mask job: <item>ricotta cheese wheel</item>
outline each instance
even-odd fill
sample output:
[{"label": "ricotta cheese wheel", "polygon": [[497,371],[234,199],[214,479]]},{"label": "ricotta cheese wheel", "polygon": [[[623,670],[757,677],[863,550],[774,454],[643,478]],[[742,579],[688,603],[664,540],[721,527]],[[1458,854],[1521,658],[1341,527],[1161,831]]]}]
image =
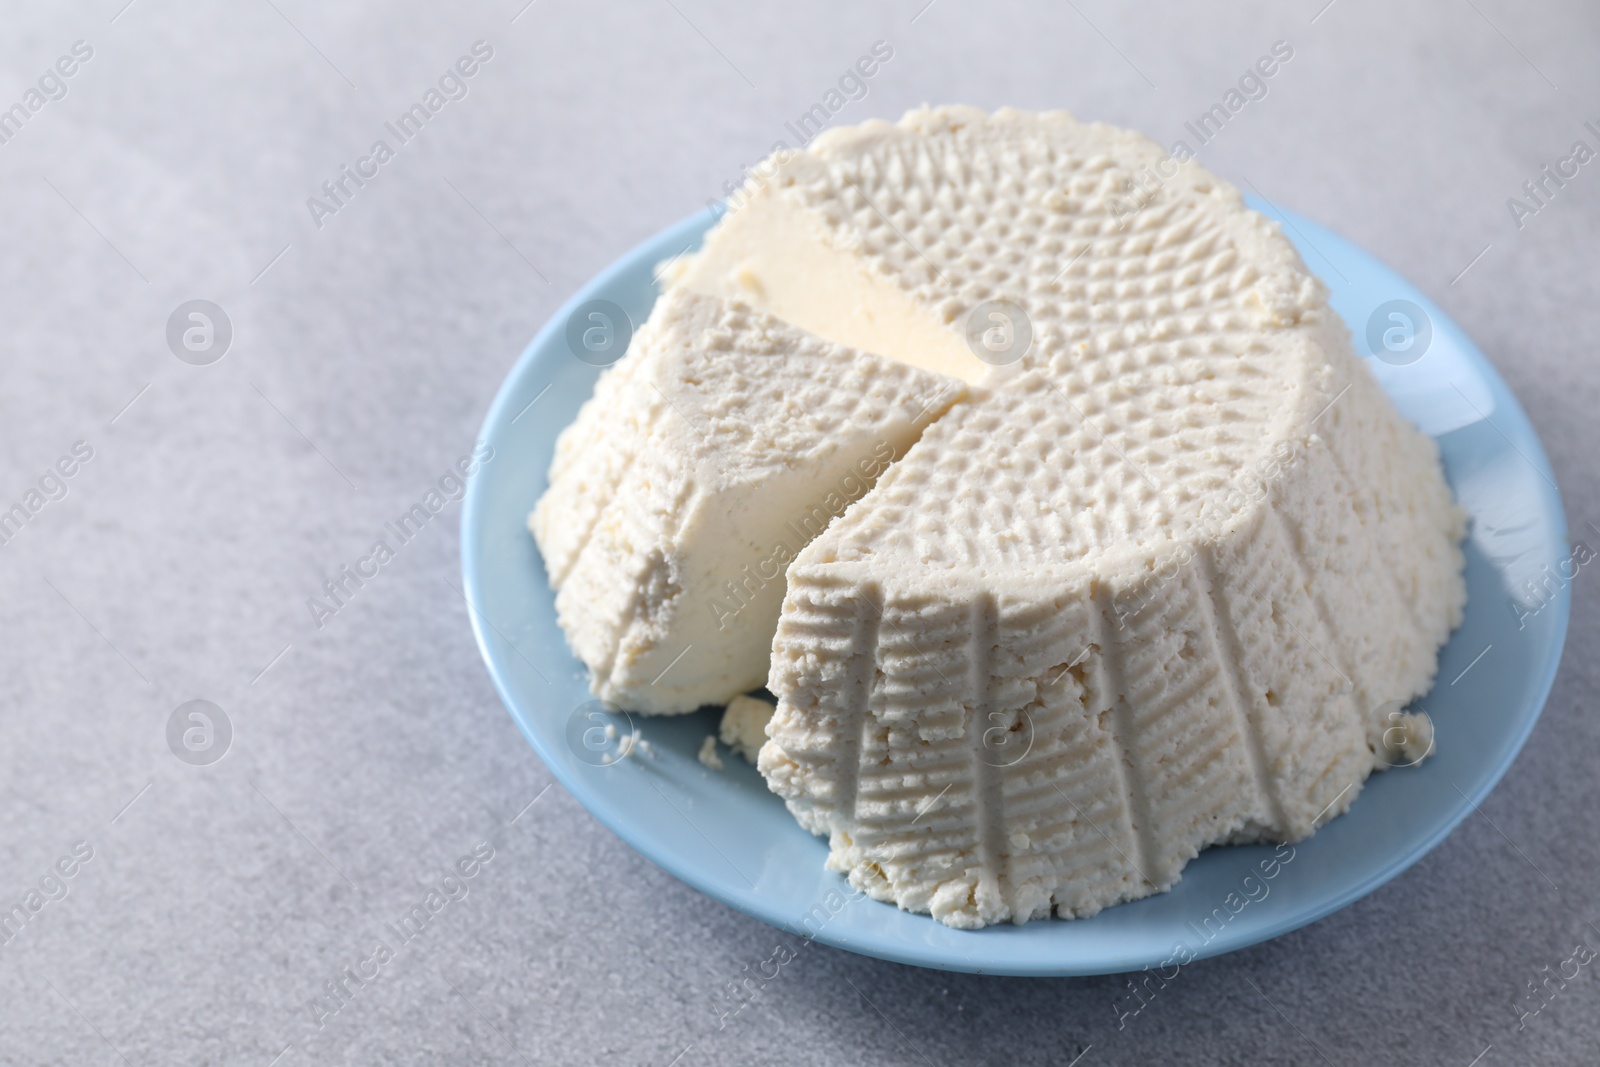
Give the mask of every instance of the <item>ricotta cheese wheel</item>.
[{"label": "ricotta cheese wheel", "polygon": [[[1463,615],[1463,515],[1453,502],[1434,444],[1400,417],[1359,359],[1320,285],[1275,225],[1247,208],[1234,187],[1138,135],[1064,115],[940,107],[828,134],[759,170],[704,245],[668,275],[677,286],[753,305],[812,334],[971,383],[971,390],[790,565],[766,683],[779,700],[758,766],[803,826],[830,839],[829,865],[870,895],[961,928],[1050,916],[1074,917],[1170,888],[1199,850],[1218,843],[1300,839],[1345,810],[1384,757],[1382,709],[1428,690],[1441,645]],[[1030,343],[980,360],[971,318],[995,306]]]},{"label": "ricotta cheese wheel", "polygon": [[575,654],[589,667],[595,694],[630,710],[670,714],[722,703],[764,685],[786,569],[800,549],[857,499],[966,389],[960,381],[825,341],[740,304],[678,288],[663,295],[621,360],[601,375],[595,393],[557,442],[548,488],[528,520],[555,588],[558,618]]}]

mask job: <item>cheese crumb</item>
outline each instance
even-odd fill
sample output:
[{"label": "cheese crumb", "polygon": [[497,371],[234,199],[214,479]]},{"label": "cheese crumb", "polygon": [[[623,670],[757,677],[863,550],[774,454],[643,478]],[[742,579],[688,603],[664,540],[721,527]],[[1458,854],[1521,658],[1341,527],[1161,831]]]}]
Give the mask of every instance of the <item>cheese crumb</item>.
[{"label": "cheese crumb", "polygon": [[1394,716],[1394,723],[1382,734],[1382,743],[1387,764],[1391,766],[1414,766],[1431,754],[1434,747],[1434,730],[1431,718],[1424,712]]},{"label": "cheese crumb", "polygon": [[755,764],[760,750],[767,737],[767,726],[775,709],[773,704],[761,698],[746,695],[737,697],[728,704],[720,725],[719,734],[723,743],[751,764]]},{"label": "cheese crumb", "polygon": [[724,765],[716,750],[716,737],[708,734],[704,739],[697,756],[700,763],[709,769],[719,771],[723,769]]}]

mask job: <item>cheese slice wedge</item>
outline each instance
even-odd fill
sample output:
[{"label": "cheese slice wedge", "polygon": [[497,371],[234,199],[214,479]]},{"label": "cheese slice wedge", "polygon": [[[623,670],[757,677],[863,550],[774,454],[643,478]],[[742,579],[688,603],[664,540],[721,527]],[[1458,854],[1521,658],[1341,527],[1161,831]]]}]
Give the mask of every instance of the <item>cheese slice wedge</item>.
[{"label": "cheese slice wedge", "polygon": [[558,440],[548,489],[529,519],[557,594],[558,618],[576,655],[590,668],[594,693],[629,710],[671,714],[723,702],[763,685],[788,566],[800,549],[869,488],[925,427],[965,393],[961,382],[827,342],[747,307],[680,289],[665,293],[621,360],[601,376],[594,395]]},{"label": "cheese slice wedge", "polygon": [[[767,684],[780,699],[759,766],[803,826],[830,839],[830,866],[874,896],[963,928],[1053,915],[1081,916],[1173,886],[1187,860],[1214,843],[1300,839],[1347,808],[1383,756],[1381,709],[1429,688],[1439,647],[1463,614],[1463,517],[1444,482],[1435,445],[1402,420],[1358,359],[1322,288],[1275,225],[1246,208],[1236,189],[1135,134],[1056,115],[941,107],[830,134],[772,168],[673,275],[678,284],[749,301],[817,334],[962,377],[977,387],[791,566]],[[1034,340],[1023,357],[999,367],[973,357],[964,319],[989,300],[1023,308]]]}]

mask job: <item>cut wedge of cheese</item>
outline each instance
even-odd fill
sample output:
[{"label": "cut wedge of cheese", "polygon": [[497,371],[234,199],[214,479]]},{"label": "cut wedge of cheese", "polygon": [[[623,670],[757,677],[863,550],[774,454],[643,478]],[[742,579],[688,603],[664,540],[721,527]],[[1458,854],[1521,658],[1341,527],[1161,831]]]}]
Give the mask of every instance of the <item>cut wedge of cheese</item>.
[{"label": "cut wedge of cheese", "polygon": [[558,440],[548,490],[529,519],[557,594],[558,617],[576,654],[590,668],[594,693],[629,710],[669,714],[723,702],[763,685],[787,567],[802,547],[871,487],[883,470],[965,391],[960,382],[818,339],[766,315],[721,299],[676,289],[664,295],[622,359],[601,377],[594,396]]},{"label": "cut wedge of cheese", "polygon": [[[673,287],[789,322],[792,336],[873,351],[908,372],[967,382],[965,394],[791,563],[765,678],[748,669],[734,690],[765,682],[778,698],[758,767],[802,825],[830,841],[829,866],[875,897],[960,927],[1084,915],[1173,886],[1188,860],[1215,843],[1300,839],[1347,808],[1370,773],[1391,761],[1381,712],[1428,690],[1441,645],[1463,616],[1463,518],[1444,480],[1435,444],[1402,419],[1362,365],[1324,291],[1274,224],[1247,208],[1233,187],[1138,135],[1064,115],[938,107],[830,133],[765,167],[697,252],[663,271]],[[545,531],[553,573],[581,542],[560,596],[567,633],[604,688],[616,657],[588,643],[627,611],[571,604],[653,587],[638,533],[607,542]],[[622,440],[581,472],[562,452],[534,530],[572,516],[645,514]],[[638,629],[648,665],[617,691],[633,692],[689,638],[665,616]],[[601,383],[618,400],[632,388],[640,428],[660,421],[640,397],[647,359]],[[978,343],[996,306],[1020,342],[997,357]],[[743,516],[749,508],[737,494],[718,506]],[[587,593],[572,591],[587,560]]]}]

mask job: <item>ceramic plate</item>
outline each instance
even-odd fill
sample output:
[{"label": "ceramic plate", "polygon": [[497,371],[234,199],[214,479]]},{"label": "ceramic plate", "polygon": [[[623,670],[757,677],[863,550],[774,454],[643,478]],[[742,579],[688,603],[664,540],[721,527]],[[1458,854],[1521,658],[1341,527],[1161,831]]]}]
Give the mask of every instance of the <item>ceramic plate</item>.
[{"label": "ceramic plate", "polygon": [[649,747],[608,766],[594,748],[605,739],[580,667],[557,626],[552,591],[524,518],[545,487],[554,440],[590,394],[600,369],[576,358],[568,332],[596,328],[590,342],[622,344],[627,326],[610,336],[584,305],[607,300],[637,326],[657,298],[651,267],[696,246],[713,219],[709,212],[685,220],[641,245],[582,288],[528,346],[497,395],[481,433],[495,451],[470,484],[463,511],[463,570],[477,641],[509,713],[554,775],[592,814],[640,853],[695,888],[767,923],[850,951],[931,968],[1019,975],[1082,975],[1135,970],[1184,955],[1203,957],[1254,944],[1317,920],[1385,884],[1440,842],[1492,789],[1524,743],[1552,686],[1568,622],[1569,596],[1559,575],[1570,555],[1560,498],[1541,444],[1513,395],[1473,343],[1422,293],[1362,250],[1313,223],[1254,199],[1251,206],[1280,221],[1309,266],[1327,283],[1364,356],[1402,411],[1441,443],[1448,480],[1473,519],[1466,550],[1469,599],[1464,623],[1443,650],[1436,687],[1418,703],[1435,723],[1437,750],[1425,763],[1374,775],[1348,813],[1278,858],[1265,846],[1212,848],[1189,865],[1173,892],[1109,909],[1092,918],[960,931],[851,893],[842,877],[824,871],[825,843],[799,828],[753,768],[724,751],[725,771],[709,771],[695,759],[702,740],[718,726],[714,710],[673,718],[631,717]]}]

